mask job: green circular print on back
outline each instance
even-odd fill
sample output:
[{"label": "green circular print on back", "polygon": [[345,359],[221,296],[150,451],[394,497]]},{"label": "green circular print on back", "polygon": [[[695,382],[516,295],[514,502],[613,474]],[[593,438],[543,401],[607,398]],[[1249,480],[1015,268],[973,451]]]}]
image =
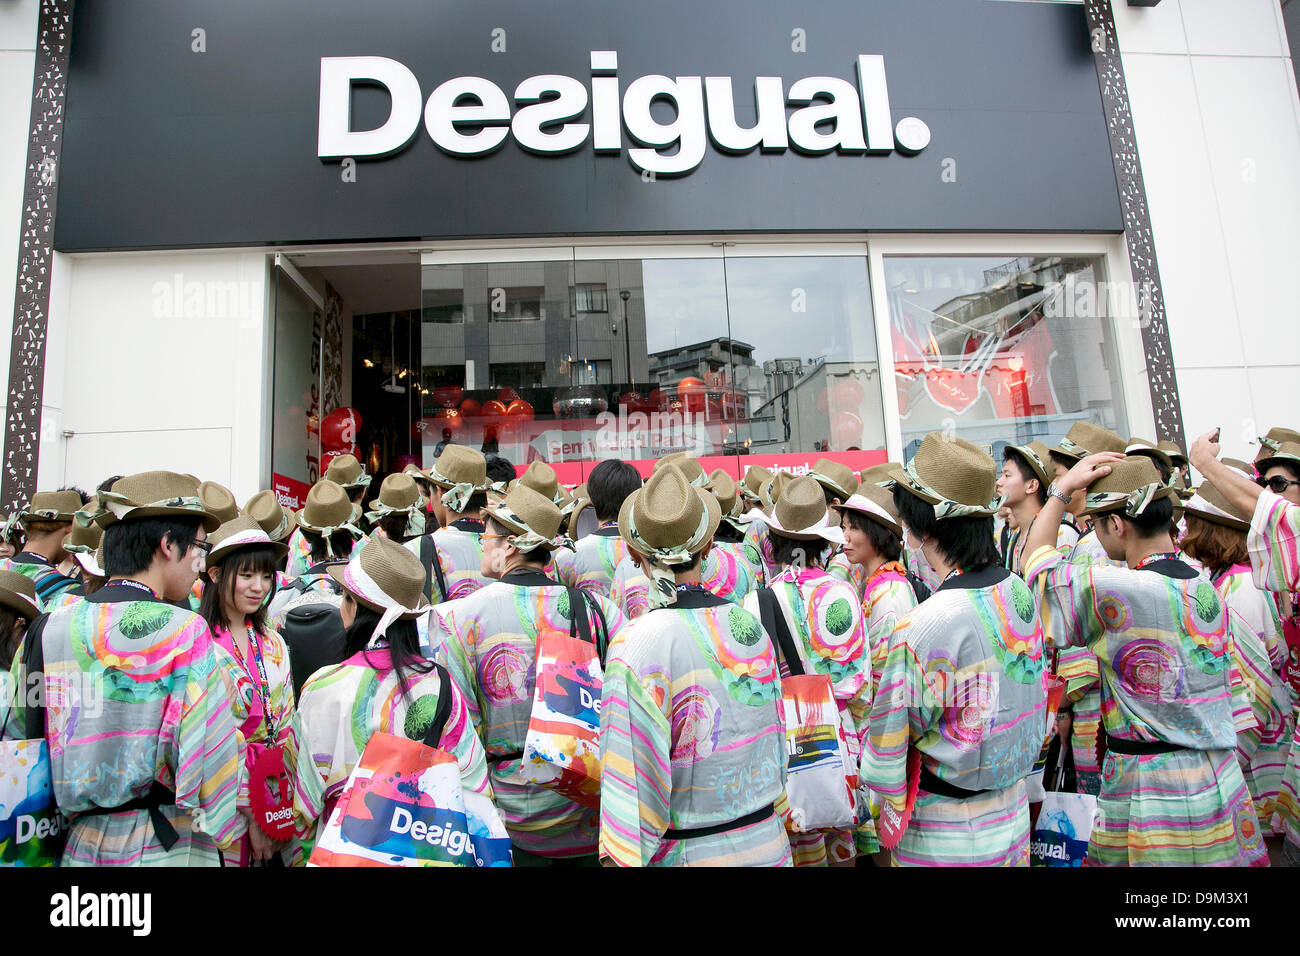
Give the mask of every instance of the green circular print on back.
[{"label": "green circular print on back", "polygon": [[728,625],[736,641],[744,646],[749,647],[756,645],[763,636],[762,628],[754,616],[740,607],[732,607],[728,613]]}]

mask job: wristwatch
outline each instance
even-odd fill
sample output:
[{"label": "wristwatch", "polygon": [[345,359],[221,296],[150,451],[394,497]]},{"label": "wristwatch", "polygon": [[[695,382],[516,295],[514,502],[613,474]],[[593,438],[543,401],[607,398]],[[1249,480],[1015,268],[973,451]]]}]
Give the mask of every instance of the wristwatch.
[{"label": "wristwatch", "polygon": [[1050,485],[1047,492],[1049,496],[1057,498],[1067,505],[1071,504],[1072,498],[1072,494],[1066,494],[1058,488],[1057,484],[1054,480]]}]

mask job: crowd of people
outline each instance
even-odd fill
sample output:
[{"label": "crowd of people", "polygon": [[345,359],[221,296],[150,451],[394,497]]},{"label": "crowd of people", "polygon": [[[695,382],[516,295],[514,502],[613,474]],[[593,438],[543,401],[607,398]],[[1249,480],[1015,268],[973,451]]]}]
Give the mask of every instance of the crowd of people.
[{"label": "crowd of people", "polygon": [[[739,481],[685,453],[660,458],[647,478],[625,461],[600,461],[574,489],[539,461],[521,473],[462,445],[447,445],[431,467],[387,475],[377,489],[355,457],[337,457],[295,513],[266,490],[239,506],[226,487],[162,471],[109,478],[90,496],[76,489],[39,492],[0,529],[0,665],[10,673],[2,711],[6,741],[44,735],[55,802],[69,824],[61,865],[304,865],[376,733],[426,743],[453,758],[463,791],[491,801],[516,866],[1027,865],[1038,808],[1052,791],[1095,796],[1087,865],[1300,865],[1300,734],[1300,433],[1277,427],[1261,438],[1255,462],[1219,460],[1216,432],[1184,451],[1078,422],[1058,444],[1005,445],[1000,466],[983,447],[939,432],[927,435],[909,460],[855,471],[827,458],[801,476],[750,465]],[[587,637],[601,661],[595,798],[580,800],[524,771],[542,634]],[[835,727],[828,744],[793,733],[823,688]],[[838,754],[844,807],[803,772],[825,753]],[[43,682],[43,721],[23,688]]]}]

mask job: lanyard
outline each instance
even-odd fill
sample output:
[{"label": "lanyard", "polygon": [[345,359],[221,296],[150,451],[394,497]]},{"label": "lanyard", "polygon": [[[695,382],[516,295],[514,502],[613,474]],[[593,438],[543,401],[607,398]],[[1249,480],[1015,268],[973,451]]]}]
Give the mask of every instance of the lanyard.
[{"label": "lanyard", "polygon": [[1134,570],[1142,568],[1152,563],[1163,560],[1179,560],[1179,553],[1175,551],[1164,553],[1153,553],[1142,559],[1134,568]]},{"label": "lanyard", "polygon": [[676,591],[679,593],[685,593],[691,591],[708,592],[707,587],[700,583],[687,583],[685,584],[676,584]]},{"label": "lanyard", "polygon": [[[275,726],[271,710],[269,684],[260,643],[255,630],[246,619],[246,628],[250,649],[253,653],[260,687],[260,692],[263,708],[263,713],[268,729],[268,741],[275,741]],[[237,657],[240,657],[241,663],[247,672],[247,664],[238,653],[238,647],[231,633],[231,642]]]},{"label": "lanyard", "polygon": [[151,598],[158,599],[158,595],[149,586],[137,581],[129,579],[122,578],[112,580],[107,584],[129,587],[143,592],[149,594]]}]

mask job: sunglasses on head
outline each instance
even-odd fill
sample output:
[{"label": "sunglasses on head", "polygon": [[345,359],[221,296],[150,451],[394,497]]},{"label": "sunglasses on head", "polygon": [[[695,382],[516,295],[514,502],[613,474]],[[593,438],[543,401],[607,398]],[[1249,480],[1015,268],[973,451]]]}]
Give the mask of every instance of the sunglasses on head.
[{"label": "sunglasses on head", "polygon": [[1289,479],[1282,475],[1276,475],[1270,478],[1265,478],[1261,476],[1256,479],[1256,483],[1261,487],[1265,487],[1274,493],[1280,495],[1285,493],[1288,487],[1295,485],[1300,485],[1300,481]]}]

